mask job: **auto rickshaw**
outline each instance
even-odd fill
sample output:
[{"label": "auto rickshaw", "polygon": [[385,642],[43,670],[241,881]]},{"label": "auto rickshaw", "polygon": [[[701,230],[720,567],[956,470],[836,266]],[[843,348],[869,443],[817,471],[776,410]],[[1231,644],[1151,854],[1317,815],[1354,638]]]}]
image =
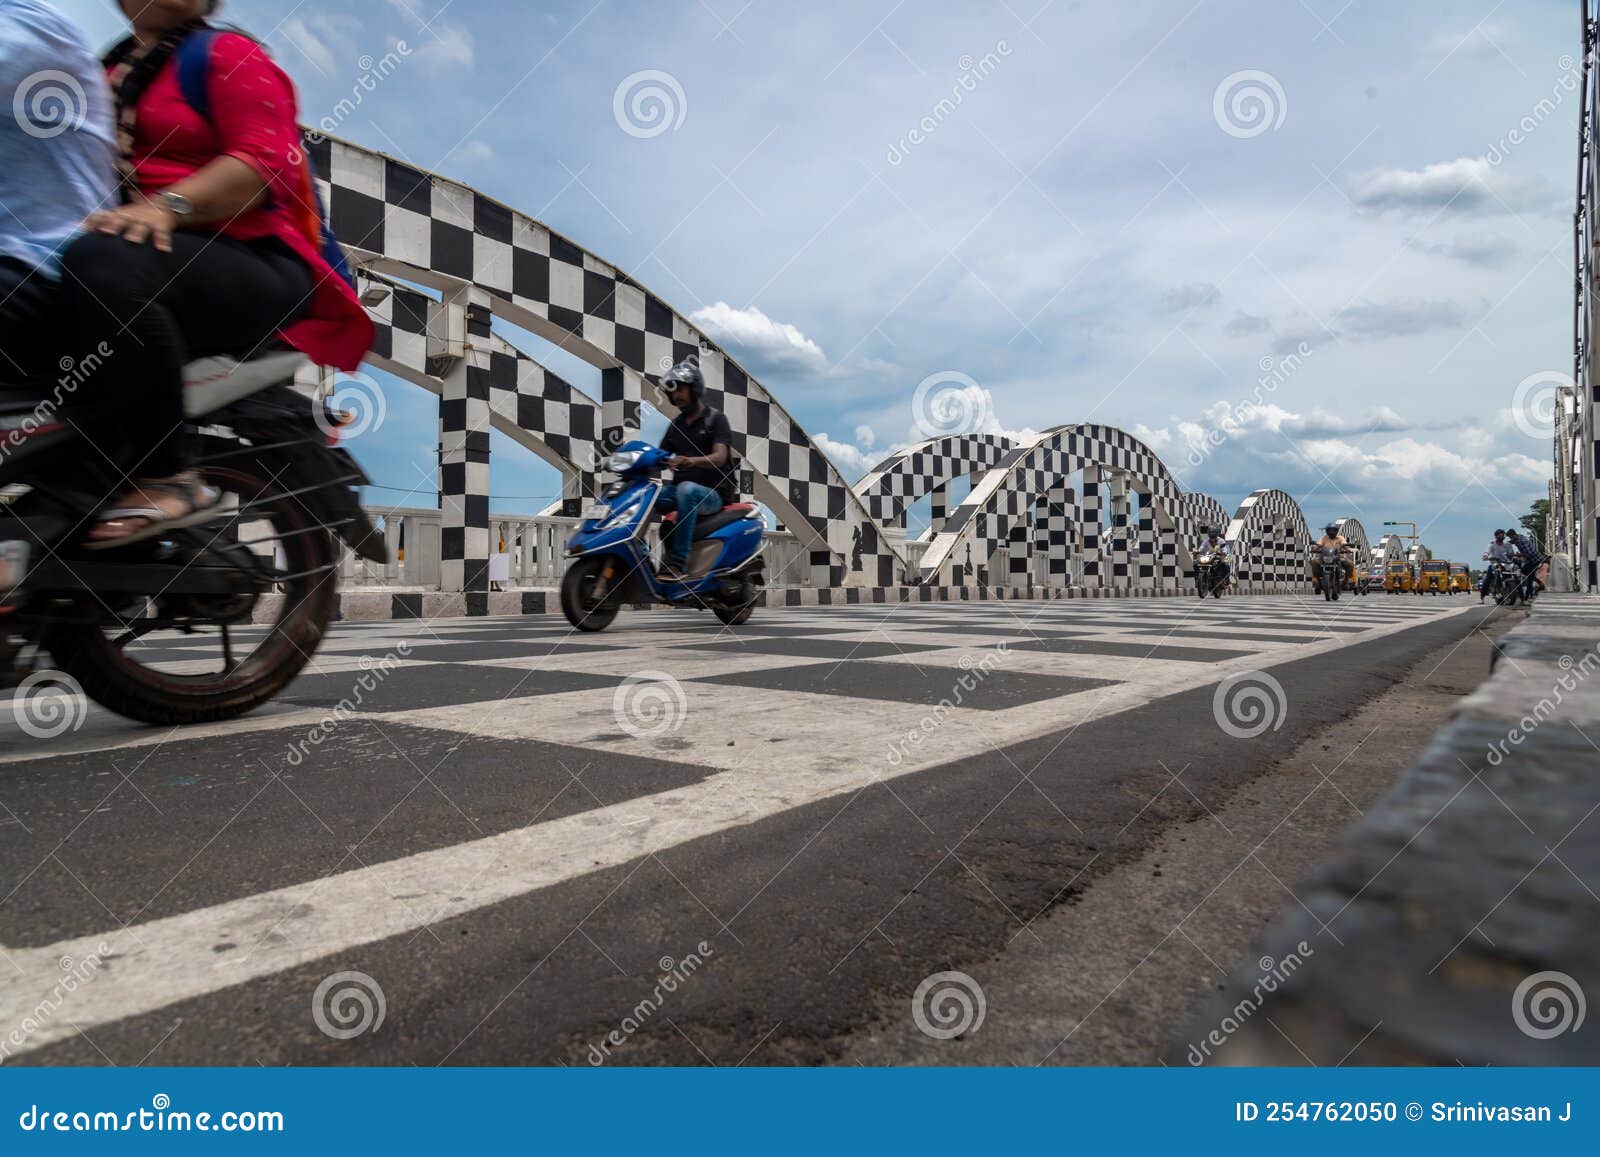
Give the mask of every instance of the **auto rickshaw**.
[{"label": "auto rickshaw", "polygon": [[1459,592],[1471,593],[1473,589],[1469,565],[1450,563],[1450,590],[1451,594]]},{"label": "auto rickshaw", "polygon": [[1416,593],[1451,593],[1449,562],[1441,560],[1430,560],[1422,562]]},{"label": "auto rickshaw", "polygon": [[1386,592],[1391,594],[1412,592],[1415,588],[1415,578],[1411,566],[1406,563],[1389,563],[1386,569],[1384,588]]}]

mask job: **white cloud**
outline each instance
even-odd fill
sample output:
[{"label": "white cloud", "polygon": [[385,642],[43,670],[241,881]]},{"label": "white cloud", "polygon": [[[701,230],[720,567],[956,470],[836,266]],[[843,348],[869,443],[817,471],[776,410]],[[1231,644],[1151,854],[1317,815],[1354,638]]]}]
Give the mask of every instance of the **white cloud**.
[{"label": "white cloud", "polygon": [[487,143],[480,140],[470,140],[464,142],[455,149],[450,155],[453,160],[465,162],[480,162],[492,160],[494,156],[494,149]]},{"label": "white cloud", "polygon": [[423,0],[387,0],[414,30],[408,39],[417,57],[434,64],[472,68],[476,62],[475,49],[472,35],[463,25],[444,18],[442,9],[430,15]]},{"label": "white cloud", "polygon": [[712,338],[748,356],[757,367],[764,365],[776,369],[818,374],[828,370],[828,359],[820,347],[793,325],[774,321],[755,306],[740,310],[720,300],[713,305],[694,311],[689,319]]},{"label": "white cloud", "polygon": [[813,442],[833,462],[845,479],[853,484],[885,457],[887,453],[873,454],[851,443],[833,439],[825,432],[814,435]]},{"label": "white cloud", "polygon": [[1515,211],[1550,207],[1552,190],[1544,182],[1515,178],[1482,155],[1429,164],[1420,169],[1384,168],[1357,174],[1347,182],[1350,198],[1359,208],[1380,213],[1390,211],[1425,211],[1454,213]]},{"label": "white cloud", "polygon": [[301,16],[293,15],[283,21],[279,29],[279,34],[317,70],[324,75],[332,75],[336,70],[336,63],[327,42],[326,29],[315,32]]}]

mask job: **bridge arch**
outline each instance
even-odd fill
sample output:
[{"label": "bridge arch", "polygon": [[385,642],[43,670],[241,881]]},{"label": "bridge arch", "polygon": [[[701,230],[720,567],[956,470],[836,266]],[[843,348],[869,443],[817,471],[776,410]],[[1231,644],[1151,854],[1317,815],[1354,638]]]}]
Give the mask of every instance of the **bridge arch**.
[{"label": "bridge arch", "polygon": [[929,535],[937,534],[949,508],[938,500],[952,481],[975,477],[998,465],[1015,445],[1011,438],[993,434],[952,434],[924,441],[891,453],[856,483],[856,489],[874,518],[886,527],[904,529],[909,508],[924,497],[935,496],[935,507]]},{"label": "bridge arch", "polygon": [[1242,502],[1227,530],[1226,538],[1233,546],[1235,578],[1241,583],[1276,588],[1303,589],[1309,575],[1311,538],[1303,513],[1295,499],[1281,490],[1266,488],[1254,492]]},{"label": "bridge arch", "polygon": [[[1081,472],[1084,479],[1074,510],[1059,512],[1076,520],[1086,583],[1131,587],[1146,567],[1133,556],[1149,553],[1153,584],[1176,585],[1178,565],[1187,565],[1196,526],[1175,480],[1160,459],[1139,439],[1118,428],[1096,424],[1056,426],[1013,448],[1001,463],[982,476],[940,532],[934,535],[920,565],[924,583],[945,579],[960,586],[1005,543],[1016,541],[1018,524],[1031,517],[1038,495],[1065,495],[1066,479]],[[1141,519],[1154,539],[1148,553],[1134,539],[1127,498],[1130,492],[1140,496]],[[1111,534],[1103,534],[1101,500],[1111,503]]]},{"label": "bridge arch", "polygon": [[891,585],[905,559],[825,455],[768,391],[696,327],[632,278],[543,224],[472,189],[375,151],[329,137],[311,136],[306,141],[320,174],[331,223],[358,268],[403,279],[441,291],[450,332],[464,338],[454,364],[431,367],[441,384],[441,486],[445,495],[445,583],[465,591],[486,591],[489,544],[487,504],[488,430],[493,422],[489,317],[497,314],[602,370],[600,452],[637,433],[644,400],[665,406],[658,375],[691,354],[700,357],[710,401],[728,415],[737,453],[756,480],[756,494],[810,549],[811,579],[819,585]]}]

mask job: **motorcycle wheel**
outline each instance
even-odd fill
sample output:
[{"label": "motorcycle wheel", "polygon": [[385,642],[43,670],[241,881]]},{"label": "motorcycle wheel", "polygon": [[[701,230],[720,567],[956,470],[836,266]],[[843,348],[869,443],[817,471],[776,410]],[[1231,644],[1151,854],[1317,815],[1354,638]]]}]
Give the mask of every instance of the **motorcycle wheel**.
[{"label": "motorcycle wheel", "polygon": [[593,593],[606,562],[606,558],[592,557],[578,560],[571,565],[563,579],[560,596],[563,614],[571,625],[579,631],[590,632],[602,631],[611,625],[620,610],[622,601],[619,587],[614,587],[600,600],[596,600]]},{"label": "motorcycle wheel", "polygon": [[282,554],[282,573],[301,576],[272,586],[284,597],[279,614],[263,639],[241,660],[233,660],[230,626],[248,623],[249,605],[237,607],[213,620],[196,613],[186,621],[201,632],[215,625],[222,645],[221,669],[214,673],[177,673],[141,663],[128,646],[157,633],[136,630],[151,610],[147,602],[139,617],[109,626],[97,620],[55,624],[45,642],[58,668],[75,679],[89,697],[119,715],[148,724],[169,726],[221,721],[241,716],[273,698],[298,675],[318,648],[336,611],[338,552],[330,534],[316,530],[316,523],[298,500],[282,493],[271,481],[275,473],[264,464],[234,456],[197,467],[208,484],[251,505],[254,523],[267,522]]}]

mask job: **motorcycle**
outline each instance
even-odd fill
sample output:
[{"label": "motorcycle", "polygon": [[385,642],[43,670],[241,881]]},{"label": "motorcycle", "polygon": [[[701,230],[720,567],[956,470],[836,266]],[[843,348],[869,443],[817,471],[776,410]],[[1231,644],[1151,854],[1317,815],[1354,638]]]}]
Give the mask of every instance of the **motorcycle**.
[{"label": "motorcycle", "polygon": [[1340,550],[1332,548],[1319,549],[1317,561],[1318,571],[1318,589],[1324,594],[1326,601],[1338,601],[1343,584],[1345,570]]},{"label": "motorcycle", "polygon": [[[606,468],[620,478],[603,492],[600,502],[584,513],[584,522],[568,542],[567,555],[572,559],[561,586],[562,613],[577,630],[600,632],[611,624],[624,603],[643,597],[658,604],[712,611],[723,625],[736,626],[749,621],[765,587],[764,520],[754,505],[734,504],[697,519],[685,579],[662,579],[654,563],[646,535],[665,484],[659,476],[671,456],[648,442],[633,440],[609,457]],[[671,512],[660,519],[664,534],[677,516]]]},{"label": "motorcycle", "polygon": [[1224,557],[1219,553],[1207,551],[1200,554],[1195,561],[1195,572],[1198,597],[1203,600],[1209,595],[1219,600],[1226,586],[1223,576]]},{"label": "motorcycle", "polygon": [[[289,386],[306,359],[297,353],[272,351],[251,359],[206,358],[185,368],[185,411],[195,429],[194,468],[221,495],[211,515],[127,545],[88,550],[84,536],[109,497],[123,490],[138,453],[120,440],[114,407],[45,386],[0,385],[0,683],[10,688],[53,681],[43,653],[90,698],[126,718],[155,725],[191,724],[236,718],[273,698],[303,669],[321,642],[335,613],[340,540],[369,561],[386,562],[386,546],[360,506],[357,487],[371,484],[349,453],[333,444],[342,418]],[[235,630],[249,627],[269,593],[282,597],[260,636],[236,645]],[[173,635],[184,637],[181,653],[172,651]]]},{"label": "motorcycle", "polygon": [[1490,562],[1488,582],[1486,592],[1497,604],[1505,606],[1515,606],[1519,599],[1527,599],[1526,578],[1520,566],[1514,561],[1496,560]]}]

